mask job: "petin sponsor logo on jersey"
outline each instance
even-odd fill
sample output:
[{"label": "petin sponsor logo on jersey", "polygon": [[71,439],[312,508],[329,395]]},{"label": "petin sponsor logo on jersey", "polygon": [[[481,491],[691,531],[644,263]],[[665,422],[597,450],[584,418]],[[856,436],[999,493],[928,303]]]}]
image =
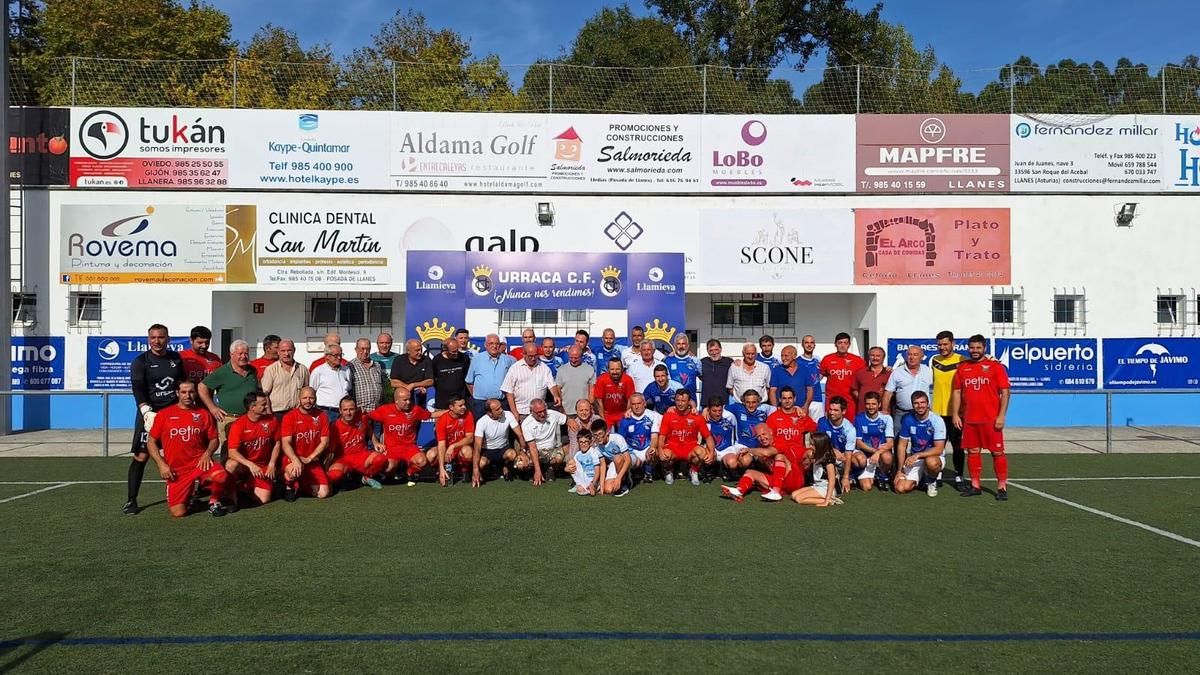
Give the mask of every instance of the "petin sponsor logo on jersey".
[{"label": "petin sponsor logo on jersey", "polygon": [[98,237],[86,239],[84,234],[73,232],[66,238],[66,250],[72,269],[89,268],[104,268],[137,267],[137,259],[154,260],[178,256],[176,241],[170,240],[157,240],[149,232],[155,207],[149,206],[141,213],[113,221],[100,228]]},{"label": "petin sponsor logo on jersey", "polygon": [[1179,162],[1179,169],[1173,184],[1177,187],[1200,187],[1200,125],[1193,126],[1175,122],[1174,137],[1177,147]]},{"label": "petin sponsor logo on jersey", "polygon": [[771,214],[774,225],[773,231],[765,227],[759,229],[749,245],[741,247],[737,261],[741,265],[763,270],[776,280],[783,279],[786,275],[802,266],[815,264],[814,247],[803,242],[798,229],[786,226],[778,214]]},{"label": "petin sponsor logo on jersey", "polygon": [[1078,344],[1068,347],[1045,347],[1025,343],[1005,348],[996,359],[1007,368],[1011,368],[1013,363],[1023,363],[1037,366],[1044,371],[1095,371],[1096,349],[1086,344]]}]

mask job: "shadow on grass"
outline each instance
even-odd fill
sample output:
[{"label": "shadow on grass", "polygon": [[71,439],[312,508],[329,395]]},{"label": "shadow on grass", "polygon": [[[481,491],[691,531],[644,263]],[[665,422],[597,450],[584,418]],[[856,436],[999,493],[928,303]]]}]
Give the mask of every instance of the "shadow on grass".
[{"label": "shadow on grass", "polygon": [[38,654],[66,638],[70,634],[63,632],[51,632],[47,631],[26,637],[0,641],[0,667],[0,673],[7,673],[12,672]]}]

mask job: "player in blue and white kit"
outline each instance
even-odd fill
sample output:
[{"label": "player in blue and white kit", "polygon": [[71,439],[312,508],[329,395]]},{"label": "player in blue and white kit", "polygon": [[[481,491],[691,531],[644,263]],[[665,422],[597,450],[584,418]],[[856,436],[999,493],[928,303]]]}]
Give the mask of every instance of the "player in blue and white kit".
[{"label": "player in blue and white kit", "polygon": [[752,389],[743,392],[741,403],[735,403],[728,405],[725,409],[734,416],[737,422],[737,434],[738,442],[746,448],[759,448],[759,441],[754,429],[759,425],[765,424],[767,417],[775,411],[775,407],[761,402],[762,398],[759,391]]},{"label": "player in blue and white kit", "polygon": [[604,476],[599,493],[620,497],[626,495],[630,489],[627,481],[631,460],[630,450],[624,439],[619,435],[609,433],[605,420],[596,419],[591,426],[592,447],[601,453],[600,473]]},{"label": "player in blue and white kit", "polygon": [[578,451],[573,454],[567,463],[566,470],[572,477],[575,483],[567,492],[584,496],[592,496],[598,494],[600,486],[598,469],[602,460],[601,455],[598,449],[591,447],[591,433],[582,429],[577,435]]},{"label": "player in blue and white kit", "polygon": [[851,458],[854,469],[858,471],[857,482],[862,491],[870,491],[877,482],[881,490],[886,490],[892,470],[893,460],[894,427],[892,416],[881,413],[881,396],[876,392],[868,392],[864,398],[864,410],[856,416],[855,426],[857,434],[856,448]]},{"label": "player in blue and white kit", "polygon": [[549,368],[551,372],[551,378],[556,376],[558,368],[561,363],[558,359],[557,350],[554,338],[550,337],[543,338],[539,352],[539,360]]},{"label": "player in blue and white kit", "polygon": [[813,335],[804,335],[801,344],[803,352],[797,359],[799,366],[806,369],[809,373],[808,385],[812,386],[812,398],[808,405],[809,416],[814,419],[819,419],[824,413],[823,391],[821,383],[820,360],[814,354],[816,343]]},{"label": "player in blue and white kit", "polygon": [[781,365],[781,361],[774,353],[775,339],[770,335],[762,335],[758,342],[759,348],[759,352],[756,358],[758,362],[766,363],[770,369]]},{"label": "player in blue and white kit", "polygon": [[648,410],[645,398],[642,394],[634,393],[629,400],[629,408],[625,416],[618,420],[615,426],[618,435],[622,437],[629,448],[632,465],[631,474],[639,467],[643,467],[643,480],[648,483],[653,481],[654,454],[652,449],[656,446],[661,416],[652,410]]},{"label": "player in blue and white kit", "polygon": [[608,364],[612,359],[616,359],[620,360],[625,348],[616,342],[615,330],[607,328],[602,331],[602,345],[594,351],[595,364],[598,378],[608,373]]},{"label": "player in blue and white kit", "polygon": [[738,434],[738,420],[733,413],[725,409],[722,397],[715,396],[710,398],[701,414],[711,433],[717,461],[724,478],[728,480],[735,480],[740,472],[749,467],[752,458],[745,445],[741,444]]},{"label": "player in blue and white kit", "polygon": [[647,406],[661,415],[674,406],[674,392],[683,387],[679,383],[669,379],[667,365],[659,364],[654,367],[653,374],[654,380],[647,385],[642,392],[645,397]]},{"label": "player in blue and white kit", "polygon": [[851,456],[856,447],[857,436],[854,425],[844,417],[848,402],[840,396],[835,396],[826,403],[826,415],[819,420],[817,424],[818,431],[828,434],[832,444],[838,471],[841,473],[841,492],[845,493],[850,491],[850,470],[852,465]]},{"label": "player in blue and white kit", "polygon": [[663,359],[667,367],[669,379],[679,383],[684,389],[688,390],[694,401],[698,395],[698,382],[701,370],[700,360],[690,353],[690,342],[688,336],[684,333],[678,333],[673,342],[674,352]]},{"label": "player in blue and white kit", "polygon": [[[594,368],[596,367],[596,359],[590,348],[590,334],[585,330],[581,329],[576,332],[574,346],[580,347],[581,353],[581,360]],[[570,346],[560,350],[555,358],[556,363],[558,367],[569,363],[569,354]],[[553,374],[557,374],[556,368]]]},{"label": "player in blue and white kit", "polygon": [[897,455],[898,470],[894,485],[896,493],[907,493],[917,488],[924,478],[927,494],[931,497],[937,496],[936,480],[943,466],[946,441],[946,426],[940,416],[931,414],[928,394],[923,391],[915,391],[912,396],[913,411],[903,417],[899,431]]}]

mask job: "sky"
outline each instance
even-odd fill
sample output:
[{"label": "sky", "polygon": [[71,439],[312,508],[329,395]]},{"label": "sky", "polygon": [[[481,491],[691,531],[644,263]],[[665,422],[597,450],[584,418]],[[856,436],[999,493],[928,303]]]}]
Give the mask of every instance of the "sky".
[{"label": "sky", "polygon": [[[933,45],[938,56],[958,74],[967,90],[975,90],[993,79],[992,72],[969,72],[975,70],[995,69],[1024,54],[1043,66],[1067,57],[1084,63],[1099,60],[1112,65],[1121,55],[1153,67],[1180,60],[1189,53],[1200,51],[1193,32],[1187,29],[1196,8],[1190,0],[884,0],[883,18],[907,27],[918,46]],[[603,7],[621,3],[598,0],[419,0],[404,4],[379,0],[206,0],[232,17],[234,38],[244,42],[264,23],[271,22],[295,30],[305,45],[328,42],[339,57],[368,42],[379,27],[399,9],[422,12],[434,28],[449,27],[468,38],[476,55],[497,54],[505,65],[529,64],[540,57],[552,58],[566,51],[580,26]],[[810,74],[795,74],[786,63],[776,72],[800,87],[818,80],[823,56],[810,61]],[[640,0],[628,3],[636,14],[649,14]],[[875,3],[851,0],[853,5],[865,10]],[[510,68],[517,83],[524,68]]]}]

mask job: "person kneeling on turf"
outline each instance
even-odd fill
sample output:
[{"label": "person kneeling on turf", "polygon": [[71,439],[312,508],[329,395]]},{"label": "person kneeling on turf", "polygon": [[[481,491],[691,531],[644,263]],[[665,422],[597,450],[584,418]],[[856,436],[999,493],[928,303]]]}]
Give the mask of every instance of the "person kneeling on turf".
[{"label": "person kneeling on turf", "polygon": [[280,433],[282,442],[285,491],[285,500],[292,502],[303,492],[322,499],[327,498],[331,493],[328,477],[321,463],[321,458],[329,443],[329,423],[325,412],[316,406],[316,391],[311,387],[303,387],[299,395],[299,405],[284,416]]},{"label": "person kneeling on turf", "polygon": [[610,434],[605,420],[594,420],[591,427],[592,446],[600,452],[601,460],[599,471],[604,478],[601,485],[601,493],[620,497],[628,493],[629,489],[627,482],[632,459],[630,449],[621,435]]},{"label": "person kneeling on turf", "polygon": [[693,486],[700,486],[701,473],[705,466],[715,462],[715,453],[711,433],[707,424],[701,416],[695,412],[689,392],[685,388],[675,391],[675,406],[662,416],[655,455],[662,469],[665,484],[673,484],[676,463],[686,462],[689,467],[689,479]]},{"label": "person kneeling on turf", "polygon": [[532,468],[532,481],[535,486],[540,486],[545,479],[553,480],[555,474],[564,462],[564,454],[562,446],[562,429],[567,423],[567,416],[556,410],[549,409],[545,400],[535,399],[530,402],[530,413],[521,423],[522,434],[526,442],[525,449],[518,452],[516,459],[513,465],[517,471],[524,471]]},{"label": "person kneeling on turf", "polygon": [[[353,396],[346,396],[339,402],[339,417],[335,420],[331,434],[331,448],[326,472],[332,485],[340,487],[343,479],[350,473],[357,473],[361,478],[362,484],[374,489],[381,489],[381,483],[373,477],[385,470],[387,462],[386,455],[382,452],[373,451],[367,448],[367,441],[371,434],[371,425],[366,416],[361,414]],[[382,449],[382,442],[377,438],[372,438],[373,447]]]},{"label": "person kneeling on turf", "polygon": [[916,489],[924,478],[928,496],[934,497],[938,494],[936,480],[943,468],[946,437],[946,427],[940,416],[931,414],[928,395],[921,390],[912,394],[913,411],[904,415],[899,433],[897,460],[899,468],[895,483],[895,492],[906,493]]},{"label": "person kneeling on turf", "polygon": [[214,517],[225,516],[227,511],[221,500],[231,488],[231,479],[228,473],[220,464],[213,461],[213,454],[220,443],[215,418],[205,409],[197,407],[197,390],[195,384],[187,380],[177,382],[178,404],[158,411],[147,437],[148,454],[157,466],[161,477],[167,484],[167,504],[172,517],[178,518],[186,516],[196,483],[209,488],[211,493],[209,512]]},{"label": "person kneeling on turf", "polygon": [[[494,471],[499,471],[505,481],[512,480],[515,476],[512,466],[517,457],[519,449],[525,446],[525,440],[519,424],[514,414],[503,409],[499,399],[488,399],[485,404],[486,414],[476,422],[474,433],[473,467],[472,486],[479,487],[483,482],[483,473],[490,466]],[[511,441],[510,433],[516,436],[516,444]]]},{"label": "person kneeling on turf", "polygon": [[228,432],[228,458],[224,466],[235,481],[235,498],[239,497],[237,493],[250,494],[261,505],[270,501],[274,484],[278,474],[277,467],[281,451],[278,422],[270,411],[269,397],[264,393],[256,390],[244,396],[245,414],[234,421]]},{"label": "person kneeling on turf", "polygon": [[593,496],[599,493],[601,475],[598,470],[602,459],[599,450],[591,446],[591,435],[589,431],[580,429],[577,433],[577,439],[578,449],[567,463],[566,470],[572,477],[575,483],[567,492],[583,496]]},{"label": "person kneeling on turf", "polygon": [[[804,460],[805,466],[811,468],[813,483],[792,493],[791,497],[797,504],[824,507],[843,503],[836,495],[835,479],[837,478],[836,455],[832,441],[828,434],[819,431],[811,434],[812,448],[807,451]],[[835,397],[830,402],[837,399],[842,397]],[[828,405],[826,409],[828,415],[829,409]]]},{"label": "person kneeling on turf", "polygon": [[783,493],[792,496],[805,486],[805,471],[803,463],[803,439],[799,440],[800,445],[789,444],[781,448],[775,447],[775,436],[773,430],[766,424],[761,424],[754,428],[760,447],[751,450],[756,460],[770,467],[767,472],[752,468],[745,471],[735,488],[721,485],[722,497],[741,503],[747,495],[756,489],[763,493],[763,500],[771,502],[781,501]]}]

